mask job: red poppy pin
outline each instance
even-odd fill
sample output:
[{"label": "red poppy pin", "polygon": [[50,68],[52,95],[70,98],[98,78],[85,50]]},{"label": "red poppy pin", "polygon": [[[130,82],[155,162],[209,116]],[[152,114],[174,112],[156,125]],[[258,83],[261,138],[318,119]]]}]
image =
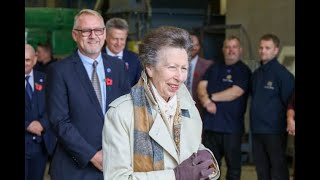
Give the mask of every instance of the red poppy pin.
[{"label": "red poppy pin", "polygon": [[107,86],[111,86],[113,84],[113,80],[109,78],[106,78],[106,84]]},{"label": "red poppy pin", "polygon": [[41,84],[35,83],[35,89],[39,91],[40,91],[44,88],[43,87]]}]

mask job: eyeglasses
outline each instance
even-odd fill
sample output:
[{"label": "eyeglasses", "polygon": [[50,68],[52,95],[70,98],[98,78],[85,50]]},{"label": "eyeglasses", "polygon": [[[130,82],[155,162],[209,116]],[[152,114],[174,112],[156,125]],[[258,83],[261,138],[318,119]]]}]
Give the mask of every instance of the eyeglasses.
[{"label": "eyeglasses", "polygon": [[95,29],[73,29],[80,32],[82,33],[80,34],[84,37],[87,37],[91,35],[93,30],[96,36],[99,36],[104,34],[104,29],[106,28],[97,28]]}]

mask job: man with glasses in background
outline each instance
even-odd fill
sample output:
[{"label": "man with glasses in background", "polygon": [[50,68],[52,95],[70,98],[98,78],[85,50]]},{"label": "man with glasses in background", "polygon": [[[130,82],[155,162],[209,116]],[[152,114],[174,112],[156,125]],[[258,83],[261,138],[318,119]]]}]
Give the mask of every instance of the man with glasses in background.
[{"label": "man with glasses in background", "polygon": [[47,93],[46,99],[48,110],[48,117],[53,129],[57,136],[57,146],[52,158],[50,173],[52,180],[77,180],[86,179],[103,180],[102,165],[102,130],[104,122],[104,116],[108,108],[109,103],[120,96],[129,92],[130,86],[126,76],[125,64],[101,52],[106,36],[104,20],[98,12],[87,9],[83,9],[76,15],[72,32],[72,36],[78,47],[78,50],[68,57],[53,64],[49,67],[47,76],[48,80]]}]

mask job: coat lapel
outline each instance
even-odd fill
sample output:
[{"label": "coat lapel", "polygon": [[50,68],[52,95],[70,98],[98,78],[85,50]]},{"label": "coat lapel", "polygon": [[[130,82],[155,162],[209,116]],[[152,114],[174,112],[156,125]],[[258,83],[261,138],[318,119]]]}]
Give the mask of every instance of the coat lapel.
[{"label": "coat lapel", "polygon": [[[152,109],[156,112],[154,124],[152,126],[149,132],[150,137],[154,139],[159,145],[163,147],[163,149],[167,151],[176,161],[178,163],[180,162],[179,159],[186,159],[188,157],[184,157],[189,154],[183,149],[185,148],[189,149],[188,144],[194,145],[193,144],[193,142],[189,142],[191,138],[193,140],[199,137],[193,137],[195,138],[190,137],[186,134],[183,134],[183,132],[189,132],[193,131],[192,127],[196,127],[191,123],[191,126],[190,123],[191,122],[189,109],[193,106],[189,103],[194,101],[193,100],[188,91],[188,90],[184,84],[182,84],[178,93],[178,96],[184,98],[180,98],[180,105],[182,116],[181,123],[180,146],[180,158],[178,156],[176,149],[175,143],[173,139],[169,133],[167,127],[163,121],[160,114],[158,113],[156,109]],[[196,152],[196,149],[193,151]],[[186,142],[187,140],[188,142],[187,144]]]},{"label": "coat lapel", "polygon": [[169,133],[167,128],[162,119],[159,113],[157,113],[155,119],[154,123],[152,126],[152,127],[149,132],[150,137],[156,141],[159,145],[163,147],[163,149],[167,151],[176,161],[178,164],[179,160],[178,155],[176,149],[177,148],[173,145],[175,144],[172,138]]},{"label": "coat lapel", "polygon": [[[184,84],[183,84],[178,92],[178,97],[183,97],[178,99],[180,99],[181,117],[181,123],[180,144],[180,159],[187,159],[190,155],[190,151],[193,152],[197,152],[199,144],[201,143],[201,133],[202,127],[197,123],[202,123],[200,119],[196,120],[192,118],[196,118],[201,116],[199,115],[195,115],[195,113],[199,113],[194,111],[195,110],[194,105],[190,102],[194,102],[188,90]],[[193,133],[188,133],[191,132]]]},{"label": "coat lapel", "polygon": [[91,81],[88,76],[84,66],[81,61],[80,57],[79,57],[76,55],[74,55],[73,60],[75,71],[76,72],[83,87],[87,93],[87,94],[90,98],[91,102],[93,103],[96,108],[97,111],[102,118],[104,118],[104,116],[102,113],[102,111],[98,100],[95,94]]}]

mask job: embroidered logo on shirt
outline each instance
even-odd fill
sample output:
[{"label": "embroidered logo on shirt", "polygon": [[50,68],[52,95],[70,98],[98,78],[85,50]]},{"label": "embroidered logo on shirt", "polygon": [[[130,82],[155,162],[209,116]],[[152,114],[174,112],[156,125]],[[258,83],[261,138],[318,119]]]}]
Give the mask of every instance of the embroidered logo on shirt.
[{"label": "embroidered logo on shirt", "polygon": [[233,83],[232,76],[233,75],[229,74],[224,78],[221,80],[224,82],[228,82]]},{"label": "embroidered logo on shirt", "polygon": [[273,83],[272,81],[268,81],[266,86],[264,86],[264,88],[273,90],[273,88],[274,90]]}]

